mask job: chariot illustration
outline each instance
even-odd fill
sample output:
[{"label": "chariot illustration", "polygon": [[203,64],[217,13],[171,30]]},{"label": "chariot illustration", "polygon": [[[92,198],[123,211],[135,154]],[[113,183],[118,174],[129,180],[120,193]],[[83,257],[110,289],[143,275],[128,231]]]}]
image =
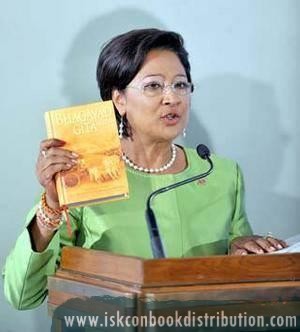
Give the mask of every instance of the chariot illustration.
[{"label": "chariot illustration", "polygon": [[84,183],[101,183],[118,179],[120,175],[120,169],[122,161],[120,155],[119,149],[112,149],[101,151],[98,146],[90,146],[88,150],[86,148],[81,154],[81,150],[77,150],[79,155],[78,162],[72,169],[63,173],[63,181],[67,187],[74,187]]}]

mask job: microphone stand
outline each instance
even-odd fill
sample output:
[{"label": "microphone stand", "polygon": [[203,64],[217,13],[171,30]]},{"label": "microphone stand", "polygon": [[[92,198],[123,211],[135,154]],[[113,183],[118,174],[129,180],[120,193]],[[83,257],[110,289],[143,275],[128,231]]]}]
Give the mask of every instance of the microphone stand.
[{"label": "microphone stand", "polygon": [[161,239],[155,215],[153,209],[151,208],[151,204],[153,200],[157,195],[168,191],[178,187],[189,183],[203,178],[207,176],[212,172],[213,168],[213,163],[210,158],[209,154],[200,155],[203,159],[207,160],[210,166],[206,172],[173,184],[167,186],[159,189],[155,191],[148,196],[146,207],[146,211],[145,213],[148,229],[150,236],[151,246],[154,259],[155,258],[165,258],[165,253]]}]

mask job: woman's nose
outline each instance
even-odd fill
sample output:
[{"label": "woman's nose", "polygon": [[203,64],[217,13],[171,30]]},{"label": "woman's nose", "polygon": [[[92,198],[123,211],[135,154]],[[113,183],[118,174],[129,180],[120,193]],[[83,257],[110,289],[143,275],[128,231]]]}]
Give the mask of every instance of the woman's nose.
[{"label": "woman's nose", "polygon": [[177,95],[174,91],[170,85],[167,85],[166,87],[165,85],[162,96],[163,98],[163,103],[166,104],[176,104],[181,102],[180,96]]}]

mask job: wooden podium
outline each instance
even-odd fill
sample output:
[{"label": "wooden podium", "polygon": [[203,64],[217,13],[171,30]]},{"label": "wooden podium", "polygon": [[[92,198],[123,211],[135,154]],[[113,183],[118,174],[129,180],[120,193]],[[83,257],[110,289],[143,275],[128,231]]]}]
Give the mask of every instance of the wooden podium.
[{"label": "wooden podium", "polygon": [[[55,275],[48,278],[48,307],[50,315],[54,317],[53,321],[54,331],[66,331],[62,329],[63,313],[79,313],[83,315],[97,315],[101,306],[107,317],[115,314],[117,309],[124,314],[137,315],[149,314],[150,309],[154,314],[165,316],[174,315],[175,310],[184,315],[189,311],[193,318],[206,315],[220,318],[222,313],[227,316],[241,314],[247,316],[264,316],[267,320],[274,316],[276,324],[281,326],[273,326],[257,329],[246,326],[227,329],[220,329],[220,331],[252,331],[271,330],[300,331],[300,253],[286,254],[235,256],[217,256],[174,259],[142,259],[134,257],[123,256],[101,251],[83,249],[76,247],[64,247],[62,253],[61,264]],[[132,327],[124,329],[112,329],[108,331],[164,331],[161,327],[156,327]],[[276,322],[277,316],[296,316],[298,327],[284,327],[282,317]],[[178,331],[174,328],[166,331]],[[59,308],[67,309],[59,312]]]}]

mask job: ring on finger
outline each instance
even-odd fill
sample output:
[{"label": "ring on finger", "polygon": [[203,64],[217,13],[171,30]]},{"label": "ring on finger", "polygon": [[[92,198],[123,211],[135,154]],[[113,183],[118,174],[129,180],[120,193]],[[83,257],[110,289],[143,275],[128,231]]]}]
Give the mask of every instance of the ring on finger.
[{"label": "ring on finger", "polygon": [[274,238],[274,235],[270,232],[268,232],[264,237],[264,239],[270,238]]}]

